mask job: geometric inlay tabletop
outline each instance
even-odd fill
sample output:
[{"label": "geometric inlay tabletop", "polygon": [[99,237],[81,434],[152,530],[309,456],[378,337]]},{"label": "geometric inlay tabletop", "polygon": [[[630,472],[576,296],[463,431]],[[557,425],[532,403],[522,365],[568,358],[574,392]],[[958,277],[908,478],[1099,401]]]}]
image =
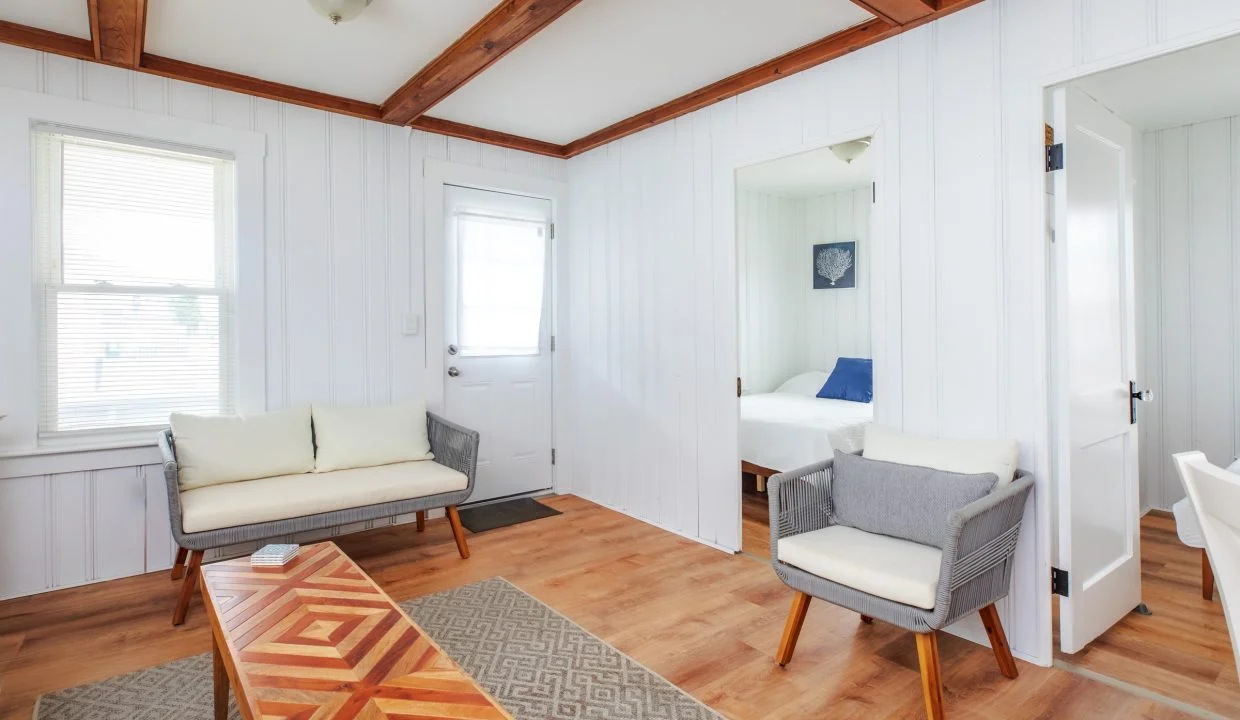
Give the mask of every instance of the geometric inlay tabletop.
[{"label": "geometric inlay tabletop", "polygon": [[332,542],[304,546],[295,560],[280,568],[252,568],[247,557],[201,567],[204,600],[241,715],[250,720],[436,720],[440,719],[511,720],[510,716]]}]

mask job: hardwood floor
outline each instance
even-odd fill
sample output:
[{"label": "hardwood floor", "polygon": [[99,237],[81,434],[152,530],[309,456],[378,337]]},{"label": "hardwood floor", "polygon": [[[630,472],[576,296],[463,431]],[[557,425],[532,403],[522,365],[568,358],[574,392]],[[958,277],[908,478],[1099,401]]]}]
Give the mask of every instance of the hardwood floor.
[{"label": "hardwood floor", "polygon": [[769,506],[766,493],[756,491],[754,476],[744,475],[742,483],[742,551],[764,560],[770,560]]},{"label": "hardwood floor", "polygon": [[1077,655],[1063,655],[1058,659],[1229,717],[1240,717],[1240,686],[1225,619],[1217,594],[1208,602],[1202,598],[1200,551],[1181,544],[1176,536],[1174,519],[1166,513],[1151,512],[1142,519],[1142,560],[1143,600],[1154,614],[1148,617],[1132,613]]},{"label": "hardwood floor", "polygon": [[[472,559],[461,560],[447,522],[429,521],[424,534],[409,525],[338,538],[339,543],[390,595],[399,600],[501,575],[732,719],[920,718],[924,712],[914,635],[882,623],[862,624],[856,614],[816,601],[811,603],[794,660],[783,670],[773,661],[793,592],[776,579],[768,565],[746,555],[730,556],[570,495],[545,500],[565,514],[469,537]],[[163,572],[0,603],[0,720],[26,720],[39,693],[87,682],[210,650],[205,613],[196,597],[185,624],[174,629],[168,621],[178,586]],[[940,645],[947,714],[952,718],[1182,718],[1176,711],[1065,671],[1020,663],[1018,680],[1003,678],[989,649],[944,635]]]}]

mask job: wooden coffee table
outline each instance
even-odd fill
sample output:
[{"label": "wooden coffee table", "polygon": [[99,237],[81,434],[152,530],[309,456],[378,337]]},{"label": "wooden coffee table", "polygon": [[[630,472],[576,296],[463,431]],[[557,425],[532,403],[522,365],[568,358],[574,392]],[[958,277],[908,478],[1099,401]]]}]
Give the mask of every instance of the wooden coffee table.
[{"label": "wooden coffee table", "polygon": [[215,718],[226,719],[230,683],[243,719],[254,720],[281,718],[288,720],[413,718],[430,719],[513,720],[508,714],[332,542],[305,546],[294,560],[282,568],[251,568],[248,557],[204,566],[202,589],[213,635]]}]

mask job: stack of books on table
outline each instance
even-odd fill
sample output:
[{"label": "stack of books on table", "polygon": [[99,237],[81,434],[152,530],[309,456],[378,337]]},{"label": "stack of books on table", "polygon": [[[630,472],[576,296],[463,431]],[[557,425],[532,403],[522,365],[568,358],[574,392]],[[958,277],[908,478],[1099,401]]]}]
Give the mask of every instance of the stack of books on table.
[{"label": "stack of books on table", "polygon": [[299,553],[299,546],[295,544],[268,544],[251,555],[251,563],[252,567],[279,567],[285,565]]}]

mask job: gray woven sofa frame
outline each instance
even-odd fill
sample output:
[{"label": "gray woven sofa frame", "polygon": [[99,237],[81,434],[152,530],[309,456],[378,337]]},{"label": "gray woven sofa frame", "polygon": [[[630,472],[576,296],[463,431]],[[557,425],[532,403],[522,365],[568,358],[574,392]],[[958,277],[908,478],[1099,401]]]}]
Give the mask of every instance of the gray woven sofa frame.
[{"label": "gray woven sofa frame", "polygon": [[206,550],[245,542],[268,539],[348,524],[412,513],[416,513],[416,528],[419,533],[425,529],[425,512],[430,509],[445,507],[460,556],[467,560],[469,552],[456,507],[471,495],[475,485],[480,433],[451,422],[434,413],[427,412],[428,437],[435,462],[461,472],[468,478],[465,489],[416,498],[352,508],[288,519],[193,533],[183,533],[178,467],[175,450],[175,440],[169,428],[159,433],[158,442],[162,454],[172,535],[179,548],[171,573],[172,580],[183,579],[173,619],[174,626],[183,623],[199,574],[198,570]]},{"label": "gray woven sofa frame", "polygon": [[974,612],[980,613],[1002,675],[1015,679],[1017,670],[994,603],[1008,595],[1015,551],[1026,500],[1033,486],[1032,474],[1018,469],[1012,482],[951,514],[944,547],[935,607],[930,610],[909,606],[824,579],[779,560],[778,541],[783,538],[833,526],[831,491],[833,460],[829,460],[771,477],[768,483],[772,565],[778,577],[796,591],[776,659],[781,667],[791,660],[811,596],[860,613],[863,622],[870,623],[876,618],[916,633],[927,714],[933,720],[943,718],[943,700],[936,631]]}]

